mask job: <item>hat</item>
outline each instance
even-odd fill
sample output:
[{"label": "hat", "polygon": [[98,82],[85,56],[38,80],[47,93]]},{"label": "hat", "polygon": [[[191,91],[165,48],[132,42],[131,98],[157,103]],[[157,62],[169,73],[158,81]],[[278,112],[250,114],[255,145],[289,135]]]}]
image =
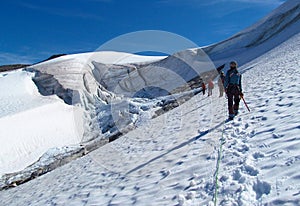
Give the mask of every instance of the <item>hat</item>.
[{"label": "hat", "polygon": [[237,62],[235,61],[231,61],[230,64],[236,64],[234,65],[238,66]]}]

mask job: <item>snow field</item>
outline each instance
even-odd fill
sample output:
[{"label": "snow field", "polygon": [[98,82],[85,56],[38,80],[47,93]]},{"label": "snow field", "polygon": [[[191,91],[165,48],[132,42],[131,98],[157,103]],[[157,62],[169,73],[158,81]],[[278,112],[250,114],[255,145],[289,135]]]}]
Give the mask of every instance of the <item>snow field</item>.
[{"label": "snow field", "polygon": [[[299,63],[299,44],[300,34],[261,57],[240,68],[243,73],[244,94],[251,110],[250,114],[241,102],[240,115],[230,122],[222,124],[227,117],[226,98],[218,98],[218,91],[215,87],[213,96],[209,98],[200,94],[179,107],[163,115],[151,120],[149,124],[140,127],[117,140],[87,155],[49,173],[20,186],[0,193],[0,197],[4,205],[64,205],[67,201],[68,205],[206,205],[213,205],[213,198],[215,190],[215,173],[219,147],[222,142],[223,150],[219,173],[219,187],[217,205],[295,205],[299,205],[299,192],[300,188],[299,177],[299,125],[298,121],[300,92],[299,87],[300,78],[298,73]],[[223,130],[225,141],[221,140]]]},{"label": "snow field", "polygon": [[[270,19],[271,30],[266,27],[260,30],[268,41],[253,47],[240,55],[239,50],[232,50],[237,60],[242,62],[261,53],[265,54],[241,67],[245,98],[252,112],[247,111],[242,102],[240,113],[233,121],[224,123],[227,117],[226,98],[218,98],[218,91],[215,87],[213,97],[198,95],[179,107],[151,120],[117,140],[49,173],[10,190],[1,191],[0,196],[2,205],[73,205],[212,205],[216,187],[215,176],[217,168],[218,151],[222,143],[222,157],[218,173],[218,187],[217,205],[243,206],[276,205],[300,205],[299,157],[300,141],[299,134],[300,78],[299,71],[300,43],[300,34],[296,35],[271,51],[265,53],[269,48],[287,39],[293,32],[297,33],[299,22],[294,19],[298,12],[290,13],[285,17],[293,24],[279,34],[277,25],[288,26],[281,23],[278,18]],[[240,43],[237,38],[227,44],[233,47],[240,46],[246,51],[245,45],[249,43],[253,45],[257,44],[256,38],[261,36],[248,33],[252,38]],[[271,15],[294,8],[299,9],[299,0],[289,2]],[[220,58],[226,59],[230,54],[219,52],[227,48],[225,43],[225,47],[221,43],[216,52],[221,54]],[[62,57],[62,61],[67,65],[70,57]],[[16,106],[8,107],[19,109],[21,104],[16,102]],[[42,108],[34,106],[32,111]],[[3,116],[2,119],[15,116]],[[83,61],[86,57],[80,55]],[[10,109],[12,115],[15,109]],[[249,29],[255,30],[255,26]],[[17,115],[23,115],[22,111]]]},{"label": "snow field", "polygon": [[36,86],[31,79],[33,74],[22,70],[18,70],[13,72],[9,72],[1,76],[0,83],[1,89],[0,100],[0,123],[1,127],[0,132],[0,175],[7,173],[16,172],[22,170],[29,165],[37,161],[45,152],[54,147],[60,147],[77,144],[81,141],[80,128],[74,123],[74,113],[77,109],[65,104],[62,100],[55,96],[44,97],[38,93]]},{"label": "snow field", "polygon": [[[212,100],[207,97],[197,96],[190,103],[197,106],[196,108],[185,104],[151,121],[151,123],[136,130],[92,153],[61,168],[34,180],[39,182],[41,192],[29,191],[34,200],[31,204],[59,204],[70,198],[70,204],[81,204],[85,202],[98,205],[117,204],[129,205],[134,204],[147,204],[151,202],[164,205],[173,204],[177,204],[179,197],[183,196],[186,202],[194,203],[200,196],[205,204],[210,201],[213,193],[213,174],[215,167],[215,154],[214,150],[215,140],[209,140],[208,123],[213,125],[214,116],[210,113],[209,106]],[[199,185],[202,181],[204,191],[198,194]],[[51,181],[51,190],[43,188],[44,183],[48,185]],[[20,187],[34,186],[30,181]],[[197,128],[203,131],[199,135]],[[39,194],[43,194],[43,198],[38,198]],[[53,179],[50,174],[56,175]],[[44,180],[50,177],[52,180]],[[53,196],[49,199],[44,197]],[[67,181],[63,181],[66,177]]]},{"label": "snow field", "polygon": [[[232,123],[227,123],[225,128],[226,142],[224,148],[222,164],[223,176],[220,177],[221,186],[220,193],[220,205],[259,205],[263,204],[278,205],[299,205],[299,192],[298,171],[299,165],[298,161],[299,141],[299,123],[297,119],[300,103],[299,88],[300,76],[298,71],[300,63],[298,59],[300,54],[299,43],[300,35],[296,35],[287,42],[245,66],[241,69],[246,71],[243,76],[245,87],[244,86],[245,97],[248,102],[252,112],[248,114],[246,110]],[[251,70],[247,71],[250,66]]]},{"label": "snow field", "polygon": [[[65,104],[60,98],[55,95],[47,96],[42,96],[39,92],[37,87],[32,80],[34,73],[20,70],[15,71],[0,73],[0,85],[1,89],[0,98],[0,123],[1,127],[0,132],[0,175],[21,171],[30,165],[38,161],[41,156],[53,149],[58,149],[67,146],[72,146],[79,145],[83,139],[84,126],[82,118],[83,114],[80,108]],[[159,60],[166,57],[152,57],[136,55],[119,52],[93,52],[89,53],[68,55],[35,65],[34,67],[41,67],[45,70],[49,70],[50,73],[56,71],[66,71],[70,72],[66,79],[62,76],[59,83],[65,83],[65,86],[78,86],[79,82],[75,75],[82,69],[83,65],[88,64],[96,59],[100,62],[110,64],[114,63],[145,62]],[[48,81],[50,85],[54,83]],[[108,95],[104,91],[104,95]]]}]

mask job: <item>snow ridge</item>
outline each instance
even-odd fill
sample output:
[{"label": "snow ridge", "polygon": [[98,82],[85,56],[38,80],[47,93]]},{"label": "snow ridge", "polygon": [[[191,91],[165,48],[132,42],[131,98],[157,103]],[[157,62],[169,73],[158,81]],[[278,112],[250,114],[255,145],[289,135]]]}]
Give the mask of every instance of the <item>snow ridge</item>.
[{"label": "snow ridge", "polygon": [[250,61],[262,55],[285,41],[294,35],[300,32],[300,0],[289,0],[276,9],[270,14],[257,23],[250,27],[238,33],[232,37],[226,40],[204,48],[203,49],[212,59],[216,63],[228,62],[233,59],[237,59],[241,65]]}]

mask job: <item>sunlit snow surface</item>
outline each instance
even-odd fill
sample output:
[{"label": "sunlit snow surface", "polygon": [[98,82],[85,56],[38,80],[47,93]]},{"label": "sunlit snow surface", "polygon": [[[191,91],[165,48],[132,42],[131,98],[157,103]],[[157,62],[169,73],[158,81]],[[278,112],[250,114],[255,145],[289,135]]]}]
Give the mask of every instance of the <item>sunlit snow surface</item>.
[{"label": "sunlit snow surface", "polygon": [[[119,139],[98,149],[87,155],[34,180],[9,190],[0,192],[0,198],[4,205],[94,205],[213,205],[216,166],[221,139],[225,138],[218,179],[219,189],[217,205],[300,205],[299,157],[300,141],[299,135],[300,79],[299,71],[300,65],[299,0],[291,0],[257,24],[241,32],[233,38],[218,44],[206,48],[217,65],[234,59],[245,65],[239,68],[243,75],[243,85],[245,97],[251,110],[250,114],[241,102],[240,114],[231,122],[224,123],[227,117],[226,99],[218,97],[217,85],[211,98],[199,94],[182,105],[152,120],[151,111],[156,103],[151,100],[140,100],[128,98],[121,98],[113,92],[118,91],[125,87],[115,87],[116,79],[131,80],[126,70],[122,71],[115,65],[107,77],[100,72],[109,68],[105,64],[126,64],[127,68],[133,70],[146,62],[166,61],[163,57],[152,59],[112,52],[89,54],[70,55],[36,65],[35,69],[52,73],[59,83],[75,88],[84,85],[85,91],[83,95],[87,111],[93,111],[96,104],[95,113],[90,112],[86,119],[93,123],[93,118],[102,117],[101,128],[109,128],[111,117],[105,115],[111,106],[105,104],[111,100],[121,100],[120,109],[123,103],[130,105],[131,112],[127,119],[128,123],[135,122],[136,129],[123,136]],[[66,104],[55,95],[43,96],[39,94],[36,87],[31,80],[32,72],[16,71],[1,75],[0,87],[5,89],[0,95],[1,99],[0,140],[2,172],[18,170],[38,159],[46,151],[42,159],[47,161],[51,155],[63,152],[65,145],[73,145],[83,140],[76,136],[84,131],[85,126],[80,130],[74,118],[74,107]],[[86,75],[78,86],[71,81],[77,68],[87,71],[89,66],[94,66],[99,71],[90,76]],[[72,76],[68,79],[55,74],[61,69],[69,71]],[[193,56],[196,48],[180,53],[188,57]],[[99,88],[95,81],[104,78],[106,86]],[[98,129],[84,132],[94,135],[99,135]],[[171,61],[167,62],[176,70],[178,65]],[[140,75],[136,74],[135,82],[140,83]],[[101,98],[96,100],[92,98],[95,93]],[[42,143],[39,138],[45,138]]]},{"label": "sunlit snow surface", "polygon": [[59,147],[79,143],[81,140],[74,123],[73,111],[73,107],[66,104],[56,96],[45,97],[39,94],[35,85],[31,79],[33,74],[19,70],[18,71],[6,73],[1,75],[0,80],[1,93],[0,94],[1,113],[0,124],[0,174],[15,172],[23,169],[28,165],[33,163],[49,149],[53,147]]},{"label": "sunlit snow surface", "polygon": [[300,165],[299,157],[300,141],[299,136],[300,76],[298,71],[300,66],[299,58],[300,54],[300,35],[297,35],[282,45],[257,59],[240,68],[243,72],[243,80],[245,97],[252,111],[249,113],[242,104],[240,114],[234,121],[222,124],[227,117],[226,99],[217,97],[219,91],[215,90],[211,98],[199,94],[186,103],[115,141],[85,156],[47,174],[18,187],[0,193],[1,202],[6,205],[47,205],[55,204],[62,205],[66,203],[74,205],[213,205],[212,200],[215,186],[214,175],[218,150],[223,130],[225,141],[223,148],[223,156],[219,173],[219,186],[218,205],[259,205],[263,204],[278,205],[299,205],[299,192],[300,186],[298,169]]},{"label": "sunlit snow surface", "polygon": [[[67,146],[78,145],[82,142],[83,128],[78,119],[78,115],[83,115],[79,108],[67,104],[55,95],[43,96],[39,93],[38,88],[32,80],[34,73],[26,71],[20,69],[16,71],[1,73],[0,78],[0,85],[1,89],[0,98],[0,164],[0,175],[19,171],[32,164],[38,160],[43,154],[47,152],[51,154],[53,149]],[[101,52],[97,53],[90,53],[64,56],[57,60],[52,60],[46,63],[42,63],[38,65],[52,65],[56,62],[66,61],[76,58],[76,62],[86,62],[92,54],[94,58],[96,58],[105,63],[121,62],[122,63],[146,61],[160,59],[164,57],[145,57],[141,56],[115,52]],[[65,150],[60,151],[65,153]]]}]

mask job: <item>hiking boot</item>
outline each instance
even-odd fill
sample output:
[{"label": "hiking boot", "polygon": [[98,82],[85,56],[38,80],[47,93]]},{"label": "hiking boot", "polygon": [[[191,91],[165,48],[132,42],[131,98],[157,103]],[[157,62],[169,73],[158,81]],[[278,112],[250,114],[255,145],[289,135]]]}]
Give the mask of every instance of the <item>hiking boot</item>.
[{"label": "hiking boot", "polygon": [[234,110],[234,114],[235,116],[239,114],[239,111],[238,110]]},{"label": "hiking boot", "polygon": [[229,114],[229,118],[227,119],[232,120],[233,120],[235,116],[234,114]]}]

